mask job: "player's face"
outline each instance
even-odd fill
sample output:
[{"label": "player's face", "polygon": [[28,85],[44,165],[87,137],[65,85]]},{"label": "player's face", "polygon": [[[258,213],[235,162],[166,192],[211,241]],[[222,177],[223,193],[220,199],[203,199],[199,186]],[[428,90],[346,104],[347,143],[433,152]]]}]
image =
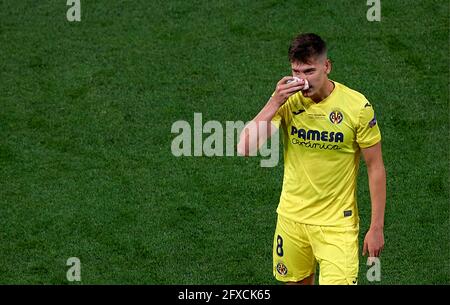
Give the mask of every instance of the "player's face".
[{"label": "player's face", "polygon": [[331,70],[331,65],[330,61],[326,58],[317,57],[310,59],[308,63],[304,63],[296,61],[291,63],[292,72],[293,76],[305,79],[307,79],[309,84],[309,89],[301,91],[305,97],[312,97],[322,91],[326,87],[328,79],[328,75]]}]

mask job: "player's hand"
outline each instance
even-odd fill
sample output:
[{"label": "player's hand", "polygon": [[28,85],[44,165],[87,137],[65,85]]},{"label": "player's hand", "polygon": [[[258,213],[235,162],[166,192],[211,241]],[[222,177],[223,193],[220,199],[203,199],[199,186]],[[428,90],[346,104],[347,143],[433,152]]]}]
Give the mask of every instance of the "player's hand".
[{"label": "player's hand", "polygon": [[[289,97],[299,91],[303,90],[305,86],[305,80],[292,77],[293,76],[286,76],[281,79],[277,84],[275,92],[273,96],[272,95],[272,100],[280,106],[284,104]],[[292,82],[288,83],[286,83],[290,81]]]},{"label": "player's hand", "polygon": [[370,228],[365,237],[364,241],[363,252],[363,256],[365,256],[367,252],[369,254],[369,258],[372,257],[379,257],[384,247],[384,238],[383,229],[371,228]]}]

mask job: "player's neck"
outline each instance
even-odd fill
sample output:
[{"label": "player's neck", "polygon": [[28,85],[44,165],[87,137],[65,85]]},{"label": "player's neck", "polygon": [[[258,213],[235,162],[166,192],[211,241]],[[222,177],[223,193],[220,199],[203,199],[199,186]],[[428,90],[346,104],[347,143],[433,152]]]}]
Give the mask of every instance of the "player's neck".
[{"label": "player's neck", "polygon": [[316,95],[311,97],[312,100],[316,103],[318,103],[322,101],[328,97],[331,94],[335,87],[335,85],[332,81],[328,79],[325,86],[319,91],[318,91]]}]

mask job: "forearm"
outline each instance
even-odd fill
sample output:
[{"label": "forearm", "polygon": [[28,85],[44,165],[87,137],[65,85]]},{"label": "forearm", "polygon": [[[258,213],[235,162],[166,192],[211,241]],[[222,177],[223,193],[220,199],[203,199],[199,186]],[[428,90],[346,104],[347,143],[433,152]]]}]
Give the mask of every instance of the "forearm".
[{"label": "forearm", "polygon": [[277,112],[279,108],[279,104],[271,98],[266,104],[263,108],[258,114],[241,132],[238,147],[238,152],[239,154],[247,156],[258,149],[273,133],[275,131],[272,127],[271,121]]},{"label": "forearm", "polygon": [[285,76],[278,82],[274,93],[267,103],[254,119],[245,127],[241,133],[237,149],[239,154],[247,156],[255,153],[264,142],[276,132],[277,128],[272,125],[271,121],[279,109],[287,100],[290,96],[301,90],[305,87],[305,80],[295,80],[295,78],[290,76]]},{"label": "forearm", "polygon": [[262,122],[270,122],[275,115],[278,110],[280,106],[281,105],[272,98],[270,98],[264,107],[252,121],[257,122],[255,123]]},{"label": "forearm", "polygon": [[382,230],[384,227],[384,219],[386,200],[386,176],[385,169],[383,164],[370,166],[368,168],[369,187],[370,189],[371,205],[372,209],[371,218],[371,223],[370,228]]}]

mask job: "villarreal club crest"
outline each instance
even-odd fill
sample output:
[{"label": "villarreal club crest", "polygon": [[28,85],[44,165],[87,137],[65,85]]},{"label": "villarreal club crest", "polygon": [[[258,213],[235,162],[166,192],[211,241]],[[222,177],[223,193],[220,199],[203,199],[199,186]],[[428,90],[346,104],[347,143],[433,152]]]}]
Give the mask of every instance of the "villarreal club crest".
[{"label": "villarreal club crest", "polygon": [[343,119],[343,115],[341,111],[337,110],[332,110],[329,116],[330,122],[336,125],[341,123]]}]

